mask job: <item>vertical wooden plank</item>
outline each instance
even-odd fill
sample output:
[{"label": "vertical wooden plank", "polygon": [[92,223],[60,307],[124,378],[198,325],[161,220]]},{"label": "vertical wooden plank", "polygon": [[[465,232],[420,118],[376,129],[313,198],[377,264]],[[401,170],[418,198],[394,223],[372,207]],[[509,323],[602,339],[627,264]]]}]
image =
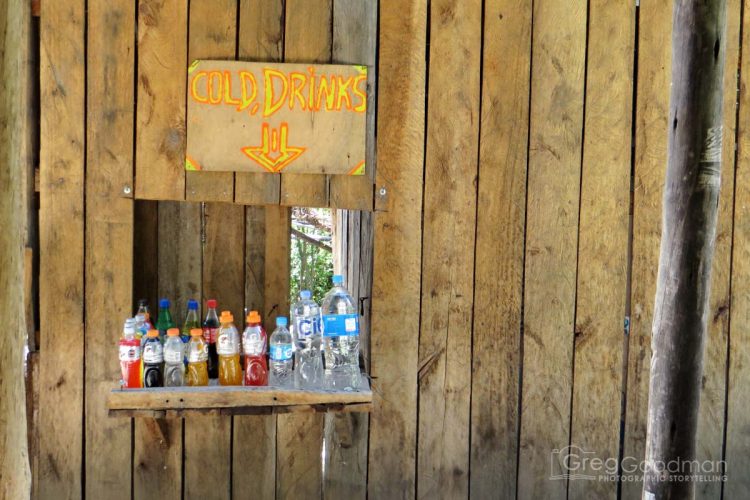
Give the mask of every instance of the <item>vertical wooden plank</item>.
[{"label": "vertical wooden plank", "polygon": [[375,213],[371,340],[371,372],[373,379],[374,410],[371,415],[368,469],[368,497],[375,499],[414,498],[416,489],[418,336],[419,326],[421,252],[422,191],[425,129],[425,99],[426,67],[424,50],[426,46],[427,0],[405,3],[394,0],[382,0],[380,4],[378,154],[377,189],[387,194],[377,202],[379,208],[387,211]]},{"label": "vertical wooden plank", "polygon": [[276,206],[266,206],[265,227],[264,302],[265,312],[262,319],[269,336],[275,327],[276,316],[289,314],[290,244],[290,238],[291,216],[289,208]]},{"label": "vertical wooden plank", "polygon": [[129,499],[131,495],[131,421],[127,419],[108,419],[105,402],[106,396],[120,376],[116,342],[121,333],[123,319],[131,316],[133,253],[133,201],[129,196],[132,192],[134,111],[133,94],[135,46],[135,13],[131,0],[105,2],[88,5],[87,96],[86,235],[85,290],[86,315],[85,331],[99,333],[86,336],[85,349],[85,417],[85,495],[90,498],[114,498]]},{"label": "vertical wooden plank", "polygon": [[471,334],[474,281],[473,277],[476,210],[476,192],[480,99],[481,29],[482,1],[433,0],[430,7],[429,75],[423,235],[422,242],[422,287],[419,350],[418,494],[420,498],[464,498],[468,497],[471,365]]},{"label": "vertical wooden plank", "polygon": [[136,197],[143,199],[182,200],[185,196],[185,107],[187,58],[188,0],[138,0],[138,75],[137,98],[136,165]]},{"label": "vertical wooden plank", "polygon": [[[518,419],[521,315],[529,106],[529,78],[531,55],[531,3],[513,0],[486,0],[485,7],[483,76],[477,224],[474,304],[471,432],[470,493],[475,498],[515,498],[519,423]],[[518,75],[509,79],[508,74]]]},{"label": "vertical wooden plank", "polygon": [[565,498],[566,481],[550,481],[550,451],[568,446],[571,399],[579,194],[580,182],[583,96],[586,31],[586,1],[547,0],[534,3],[528,182],[528,189],[525,263],[523,367],[520,453],[518,469],[518,494],[523,498]]},{"label": "vertical wooden plank", "polygon": [[330,206],[350,209],[373,210],[373,189],[375,166],[375,123],[376,101],[376,66],[378,2],[374,0],[366,2],[359,0],[333,0],[333,63],[368,65],[368,85],[366,153],[366,174],[362,176],[346,176],[336,175],[329,177]]},{"label": "vertical wooden plank", "polygon": [[[740,69],[738,126],[734,210],[734,226],[732,246],[731,285],[731,310],[729,344],[729,357],[726,434],[726,467],[727,481],[724,485],[724,498],[750,498],[750,476],[746,473],[750,468],[750,386],[746,383],[750,376],[750,114],[750,97],[748,93],[750,76],[750,58],[742,56]],[[750,17],[745,9],[742,21],[742,48],[750,46]],[[721,166],[723,175],[729,170],[732,163],[725,163]],[[727,71],[735,68],[728,57],[726,64]],[[733,106],[727,108],[725,100],[725,115],[734,110]],[[727,145],[725,141],[723,161],[726,161]],[[721,198],[726,194],[725,185],[722,185]],[[725,130],[725,137],[732,134]],[[730,23],[728,14],[728,29]]]},{"label": "vertical wooden plank", "polygon": [[[333,9],[332,0],[286,0],[284,55],[285,62],[297,62],[326,63],[331,61],[332,39],[331,29]],[[280,203],[284,205],[324,207],[328,205],[328,177],[324,175],[310,174],[282,174]]]},{"label": "vertical wooden plank", "polygon": [[[187,299],[200,297],[201,285],[201,214],[200,205],[196,203],[158,202],[158,264],[158,295],[151,300],[152,314],[157,315],[158,298],[165,297],[170,299],[175,320],[179,322]],[[134,435],[134,499],[160,498],[177,499],[182,497],[183,420],[179,419],[156,420],[152,419],[136,419]],[[136,258],[136,269],[140,264],[142,259]]]},{"label": "vertical wooden plank", "polygon": [[[190,2],[188,52],[189,62],[199,59],[234,59],[236,51],[237,7],[237,0],[198,0]],[[195,201],[230,202],[234,200],[234,172],[206,172],[186,171],[186,199]]]},{"label": "vertical wooden plank", "polygon": [[41,328],[40,407],[40,459],[39,498],[73,498],[82,496],[83,405],[84,297],[84,179],[85,117],[85,14],[83,0],[64,1],[44,4],[40,21],[41,142],[40,147],[40,324]]},{"label": "vertical wooden plank", "polygon": [[5,332],[0,338],[0,437],[3,449],[0,467],[0,498],[29,498],[37,489],[32,487],[32,471],[37,475],[36,463],[38,440],[37,425],[33,413],[38,385],[38,357],[36,352],[25,354],[27,335],[31,336],[29,345],[34,346],[34,329],[29,330],[26,315],[27,305],[33,301],[31,281],[31,250],[25,247],[29,238],[30,201],[33,194],[33,178],[27,179],[29,171],[33,172],[32,159],[33,137],[36,127],[32,119],[33,86],[32,82],[31,33],[32,29],[31,8],[28,2],[1,1],[0,6],[0,104],[0,140],[3,145],[0,155],[0,214],[4,229],[0,241],[0,314]]},{"label": "vertical wooden plank", "polygon": [[[614,4],[601,0],[593,0],[589,4],[588,52],[581,191],[574,362],[574,379],[570,443],[585,450],[603,461],[615,459],[619,454],[623,363],[623,321],[626,307],[631,169],[632,116],[635,27],[635,4],[627,2]],[[570,481],[569,492],[571,498],[616,498],[618,484],[614,481],[576,481]]]},{"label": "vertical wooden plank", "polygon": [[[283,57],[284,5],[283,0],[240,0],[238,48],[239,60],[268,61],[280,61]],[[235,202],[249,204],[278,204],[280,193],[280,175],[273,175],[257,173],[235,173]]]},{"label": "vertical wooden plank", "polygon": [[[639,460],[645,455],[650,359],[651,332],[661,231],[662,200],[667,152],[667,137],[671,56],[672,2],[643,2],[639,12],[638,69],[635,134],[633,238],[631,285],[631,323],[628,344],[628,372],[623,456]],[[642,483],[630,481],[622,484],[622,498],[630,499],[641,498]]]},{"label": "vertical wooden plank", "polygon": [[[735,169],[735,144],[737,93],[740,43],[741,0],[728,0],[726,7],[726,31],[722,41],[726,56],[724,77],[723,128],[721,187],[719,199],[716,241],[712,266],[709,316],[698,422],[696,457],[700,462],[709,461],[717,464],[724,459],[724,444],[727,386],[727,375],[731,298],[730,282],[732,245]],[[721,498],[722,483],[716,480],[697,482],[695,490],[696,498]],[[743,496],[738,492],[725,498],[738,498]]]}]

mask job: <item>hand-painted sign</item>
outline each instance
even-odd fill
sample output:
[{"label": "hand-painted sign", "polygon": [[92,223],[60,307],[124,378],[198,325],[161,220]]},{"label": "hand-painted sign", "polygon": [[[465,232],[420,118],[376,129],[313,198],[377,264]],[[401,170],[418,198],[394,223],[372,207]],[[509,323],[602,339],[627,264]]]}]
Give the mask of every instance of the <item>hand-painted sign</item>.
[{"label": "hand-painted sign", "polygon": [[187,141],[186,170],[288,173],[313,173],[363,175],[365,171],[365,152],[367,89],[367,68],[363,66],[260,63],[229,61],[197,60],[189,66],[187,90]]}]

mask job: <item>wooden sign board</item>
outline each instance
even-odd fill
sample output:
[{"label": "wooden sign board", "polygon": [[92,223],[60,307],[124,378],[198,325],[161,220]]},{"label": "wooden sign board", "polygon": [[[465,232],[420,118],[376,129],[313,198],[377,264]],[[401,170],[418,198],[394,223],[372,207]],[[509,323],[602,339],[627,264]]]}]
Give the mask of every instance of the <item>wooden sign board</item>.
[{"label": "wooden sign board", "polygon": [[187,102],[187,141],[186,170],[363,175],[365,171],[365,152],[367,89],[367,70],[366,66],[263,63],[234,61],[196,60],[188,69]]}]

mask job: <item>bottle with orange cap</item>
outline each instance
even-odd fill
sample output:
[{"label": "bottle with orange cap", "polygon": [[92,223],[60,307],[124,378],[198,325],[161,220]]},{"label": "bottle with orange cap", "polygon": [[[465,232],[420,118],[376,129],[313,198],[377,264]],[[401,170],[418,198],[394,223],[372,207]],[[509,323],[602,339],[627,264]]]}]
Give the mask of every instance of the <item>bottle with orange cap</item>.
[{"label": "bottle with orange cap", "polygon": [[167,338],[164,345],[164,359],[165,365],[164,372],[164,387],[179,387],[184,385],[184,375],[185,371],[184,358],[184,347],[185,345],[180,336],[180,330],[177,328],[170,328],[167,332]]},{"label": "bottle with orange cap", "polygon": [[268,374],[266,355],[267,337],[266,332],[261,323],[261,319],[260,314],[256,311],[250,311],[246,318],[247,326],[243,333],[242,342],[243,350],[245,355],[244,376],[244,385],[249,386],[267,386]]},{"label": "bottle with orange cap", "polygon": [[186,385],[191,386],[204,386],[208,385],[208,369],[207,365],[208,357],[208,352],[207,345],[203,337],[203,331],[199,328],[190,329],[190,334],[191,338],[188,344],[188,362],[186,378]]},{"label": "bottle with orange cap", "polygon": [[144,344],[142,357],[143,367],[143,387],[147,388],[160,387],[163,385],[163,363],[164,359],[163,350],[163,346],[159,338],[159,334],[158,330],[150,329]]},{"label": "bottle with orange cap", "polygon": [[239,334],[233,322],[233,315],[228,311],[222,311],[219,321],[221,325],[218,332],[217,345],[217,351],[219,359],[219,384],[224,386],[233,385],[242,385],[242,372],[239,360]]}]

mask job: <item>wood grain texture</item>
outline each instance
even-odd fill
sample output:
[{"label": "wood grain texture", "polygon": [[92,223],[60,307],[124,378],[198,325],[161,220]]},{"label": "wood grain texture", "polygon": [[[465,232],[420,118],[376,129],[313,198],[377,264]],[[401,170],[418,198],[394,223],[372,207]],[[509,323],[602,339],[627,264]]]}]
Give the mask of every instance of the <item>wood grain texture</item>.
[{"label": "wood grain texture", "polygon": [[185,107],[187,60],[188,0],[138,0],[138,75],[137,98],[136,165],[135,197],[143,199],[182,200],[185,196]]},{"label": "wood grain texture", "polygon": [[[188,51],[189,62],[199,59],[226,59],[231,60],[235,58],[236,50],[237,14],[237,0],[190,0]],[[185,195],[187,200],[196,201],[219,202],[232,202],[234,198],[234,172],[205,172],[187,171]]]},{"label": "wood grain texture", "polygon": [[481,25],[482,1],[433,0],[431,4],[430,54],[425,171],[424,214],[422,244],[422,286],[419,346],[418,497],[464,498],[468,495],[472,324],[473,313],[474,255],[469,249],[475,247],[476,193],[480,99],[481,31],[475,27]]},{"label": "wood grain texture", "polygon": [[[331,61],[333,0],[286,0],[284,42],[284,61],[292,63],[299,62],[327,63]],[[324,207],[328,205],[328,176],[313,174],[282,174],[280,201],[281,205],[296,206]]]},{"label": "wood grain texture", "polygon": [[[531,3],[514,0],[490,0],[485,2],[484,52],[478,198],[473,331],[470,494],[479,498],[515,498],[519,424],[518,406],[521,355],[520,346],[527,157],[531,50]],[[503,78],[512,73],[515,78]]]},{"label": "wood grain texture", "polygon": [[[281,61],[283,57],[284,9],[284,0],[240,0],[239,11],[238,55],[239,60],[270,61]],[[279,204],[281,175],[274,175],[255,173],[235,173],[235,202],[249,204]]]},{"label": "wood grain texture", "polygon": [[41,345],[40,372],[40,429],[39,498],[79,498],[84,494],[82,485],[83,414],[84,292],[84,183],[85,127],[85,1],[72,1],[45,3],[40,20],[41,143],[40,158],[40,328]]},{"label": "wood grain texture", "polygon": [[134,311],[136,311],[135,307],[140,299],[147,299],[152,306],[156,306],[158,298],[158,256],[159,202],[149,200],[135,201],[134,212],[134,234],[133,238],[134,252],[133,301]]},{"label": "wood grain texture", "polygon": [[424,158],[426,70],[424,49],[426,45],[427,1],[421,0],[406,4],[393,0],[382,0],[380,4],[378,153],[377,188],[386,187],[387,199],[379,201],[378,208],[386,211],[375,213],[371,341],[371,370],[375,408],[370,420],[370,438],[368,468],[368,497],[375,499],[413,498],[416,492],[418,339],[419,319],[415,313],[420,307],[421,240],[422,220],[421,208]]},{"label": "wood grain texture", "polygon": [[[570,444],[582,448],[603,461],[619,455],[623,367],[623,320],[625,315],[627,287],[631,162],[633,82],[633,54],[635,38],[635,5],[631,3],[612,4],[605,1],[596,0],[589,3],[589,16],[586,95],[581,192],[574,360],[574,378]],[[617,482],[575,480],[568,485],[571,498],[617,498]]]},{"label": "wood grain texture", "polygon": [[549,0],[533,4],[533,49],[530,121],[524,305],[523,376],[522,387],[521,430],[518,472],[518,493],[521,498],[565,498],[567,481],[550,481],[550,451],[568,446],[571,402],[578,218],[580,180],[586,26],[586,2]]},{"label": "wood grain texture", "polygon": [[6,333],[0,336],[0,438],[3,450],[0,461],[0,498],[29,498],[32,493],[32,470],[37,474],[38,426],[33,414],[38,386],[38,357],[35,353],[25,358],[26,336],[30,336],[30,344],[34,347],[34,329],[29,330],[26,318],[26,307],[34,301],[30,280],[32,260],[25,257],[32,251],[25,248],[29,232],[30,202],[33,195],[33,186],[32,141],[36,126],[32,118],[32,88],[31,32],[32,28],[31,7],[27,2],[1,1],[0,6],[0,114],[0,139],[3,145],[0,155],[0,214],[4,229],[0,238],[0,290],[0,313]]},{"label": "wood grain texture", "polygon": [[[121,335],[124,318],[132,317],[133,232],[134,210],[132,198],[123,196],[123,188],[133,186],[133,137],[135,114],[133,102],[135,53],[135,13],[131,0],[91,4],[88,8],[87,92],[86,223],[85,301],[86,305],[85,330],[99,333],[85,338],[85,495],[90,498],[129,498],[131,481],[131,421],[114,421],[106,418],[106,395],[121,377],[116,343]],[[108,460],[98,460],[105,455]]]},{"label": "wood grain texture", "polygon": [[368,86],[366,152],[366,171],[364,176],[352,176],[332,175],[329,180],[330,207],[364,210],[372,210],[376,159],[375,146],[376,83],[377,75],[376,64],[378,1],[346,0],[333,0],[333,36],[332,63],[368,65]]},{"label": "wood grain texture", "polygon": [[[667,141],[671,55],[672,2],[645,2],[640,6],[638,52],[638,71],[635,134],[633,236],[631,287],[631,326],[628,344],[628,372],[623,457],[645,457],[649,376],[651,353],[651,333],[662,218],[662,193],[667,155]],[[623,482],[622,495],[625,499],[641,498],[642,482]]]},{"label": "wood grain texture", "polygon": [[[750,77],[750,58],[744,57],[741,62],[739,87],[739,104],[737,146],[737,157],[734,198],[734,211],[731,273],[731,296],[727,393],[726,452],[725,456],[727,481],[724,486],[724,498],[750,498],[750,478],[746,472],[750,467],[750,389],[746,381],[750,378],[750,291],[750,115],[750,99],[748,81]],[[742,22],[742,43],[746,48],[750,43],[750,17],[746,10]],[[726,163],[727,145],[725,141],[723,155],[723,175],[730,171],[730,163]],[[730,4],[727,4],[727,25],[728,39],[732,22]],[[706,353],[706,366],[709,366],[712,339],[710,335]],[[728,49],[726,65],[727,73],[733,66]],[[717,258],[721,242],[721,225],[717,234]],[[726,185],[721,186],[720,211],[723,198],[727,193]],[[699,439],[698,452],[704,450]],[[725,116],[732,107],[727,108],[725,100]],[[725,129],[725,138],[731,134]],[[712,303],[711,314],[715,314]],[[699,430],[702,423],[699,419]]]}]

